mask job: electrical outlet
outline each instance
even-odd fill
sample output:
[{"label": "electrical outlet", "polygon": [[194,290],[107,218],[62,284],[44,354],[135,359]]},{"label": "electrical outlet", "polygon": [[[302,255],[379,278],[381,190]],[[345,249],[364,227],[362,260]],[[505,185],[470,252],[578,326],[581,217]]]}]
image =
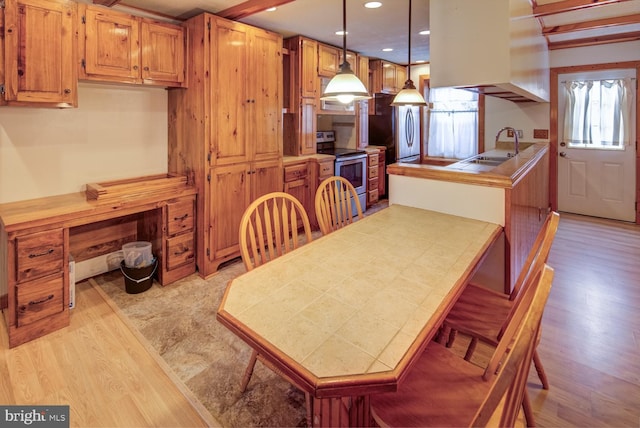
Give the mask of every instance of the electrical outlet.
[{"label": "electrical outlet", "polygon": [[533,132],[533,137],[537,139],[548,139],[549,137],[549,130],[547,129],[534,129]]},{"label": "electrical outlet", "polygon": [[512,129],[508,129],[507,132],[507,137],[512,138],[514,137],[514,133]]},{"label": "electrical outlet", "polygon": [[517,130],[517,134],[519,138],[523,138],[523,130]]}]

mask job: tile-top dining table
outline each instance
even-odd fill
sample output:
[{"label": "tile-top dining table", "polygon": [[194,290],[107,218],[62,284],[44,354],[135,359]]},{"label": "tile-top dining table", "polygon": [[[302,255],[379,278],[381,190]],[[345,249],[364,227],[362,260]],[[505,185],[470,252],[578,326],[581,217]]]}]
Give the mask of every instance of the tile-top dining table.
[{"label": "tile-top dining table", "polygon": [[369,397],[373,394],[396,390],[417,358],[437,332],[439,326],[488,250],[502,232],[501,225],[458,216],[394,204],[237,277],[229,283],[217,313],[217,319],[255,350],[281,374],[311,396],[313,426],[366,426],[371,424]]}]

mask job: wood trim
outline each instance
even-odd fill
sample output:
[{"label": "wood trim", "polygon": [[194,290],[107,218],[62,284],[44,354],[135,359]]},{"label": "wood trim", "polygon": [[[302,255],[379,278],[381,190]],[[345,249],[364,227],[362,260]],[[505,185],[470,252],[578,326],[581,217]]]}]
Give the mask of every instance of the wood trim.
[{"label": "wood trim", "polygon": [[551,3],[540,5],[534,5],[533,10],[533,16],[540,17],[566,12],[579,10],[611,4],[624,2],[630,0],[566,0],[559,2]]},{"label": "wood trim", "polygon": [[542,34],[546,36],[552,35],[569,33],[582,30],[588,30],[595,29],[640,23],[640,14],[628,15],[629,16],[607,18],[562,25],[550,27],[544,27],[542,30]]},{"label": "wood trim", "polygon": [[216,13],[217,16],[232,20],[237,20],[263,11],[269,8],[283,5],[291,2],[295,0],[248,0],[241,3]]},{"label": "wood trim", "polygon": [[574,73],[584,71],[593,71],[611,69],[636,68],[636,220],[636,224],[640,224],[640,193],[640,171],[638,167],[640,164],[640,154],[637,149],[638,135],[640,128],[640,85],[637,83],[640,78],[640,61],[630,61],[628,62],[621,62],[585,65],[571,66],[552,68],[550,72],[550,124],[549,161],[549,194],[552,210],[557,211],[558,203],[558,193],[557,189],[558,183],[558,128],[558,78],[559,74]]},{"label": "wood trim", "polygon": [[608,35],[596,37],[578,39],[556,42],[548,42],[548,46],[549,50],[554,50],[570,48],[590,46],[602,44],[607,44],[624,42],[640,40],[640,32],[630,32],[628,33],[624,33]]}]

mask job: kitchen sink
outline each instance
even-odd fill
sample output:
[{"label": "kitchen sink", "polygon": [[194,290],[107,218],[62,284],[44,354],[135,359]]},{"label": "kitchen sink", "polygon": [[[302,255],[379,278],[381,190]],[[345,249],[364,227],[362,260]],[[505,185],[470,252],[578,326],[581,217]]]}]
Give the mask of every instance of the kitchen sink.
[{"label": "kitchen sink", "polygon": [[479,164],[493,166],[497,166],[510,159],[510,157],[478,155],[464,160],[461,162],[468,163]]}]

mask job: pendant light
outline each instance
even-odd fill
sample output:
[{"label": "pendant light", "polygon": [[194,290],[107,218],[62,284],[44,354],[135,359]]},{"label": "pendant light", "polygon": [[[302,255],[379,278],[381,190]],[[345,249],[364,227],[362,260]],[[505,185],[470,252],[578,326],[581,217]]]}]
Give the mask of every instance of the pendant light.
[{"label": "pendant light", "polygon": [[408,54],[407,75],[407,79],[402,90],[398,93],[391,104],[393,106],[425,106],[427,105],[421,93],[416,88],[411,78],[410,72],[411,64],[411,0],[409,0],[409,11],[408,34]]},{"label": "pendant light", "polygon": [[367,91],[364,85],[353,72],[347,59],[346,40],[346,0],[343,0],[343,60],[337,73],[329,82],[325,90],[320,99],[323,100],[336,101],[347,104],[353,101],[368,99],[372,98]]}]

